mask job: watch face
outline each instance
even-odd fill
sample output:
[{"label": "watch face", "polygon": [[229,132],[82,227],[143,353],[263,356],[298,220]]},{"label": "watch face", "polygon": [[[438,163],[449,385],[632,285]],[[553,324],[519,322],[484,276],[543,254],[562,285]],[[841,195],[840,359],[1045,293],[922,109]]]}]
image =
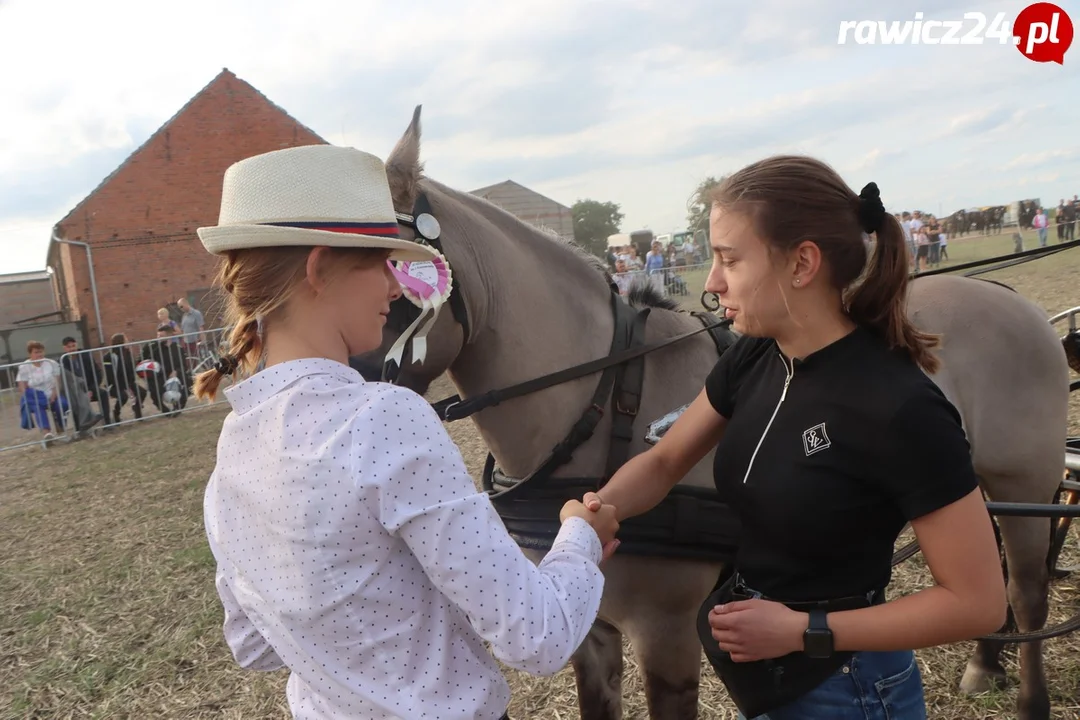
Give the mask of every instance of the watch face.
[{"label": "watch face", "polygon": [[805,632],[804,637],[804,648],[807,655],[813,657],[829,657],[832,653],[832,633],[828,630],[816,630],[810,629]]}]

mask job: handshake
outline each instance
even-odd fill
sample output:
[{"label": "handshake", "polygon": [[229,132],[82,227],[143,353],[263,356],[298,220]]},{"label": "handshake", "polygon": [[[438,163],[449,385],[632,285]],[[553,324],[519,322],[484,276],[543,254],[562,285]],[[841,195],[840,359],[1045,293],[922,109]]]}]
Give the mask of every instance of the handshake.
[{"label": "handshake", "polygon": [[604,503],[596,493],[590,492],[585,494],[582,501],[574,500],[566,501],[560,513],[560,522],[564,522],[570,517],[578,517],[586,521],[594,530],[597,534],[603,547],[602,561],[607,560],[616,550],[620,541],[614,538],[619,529],[615,506]]}]

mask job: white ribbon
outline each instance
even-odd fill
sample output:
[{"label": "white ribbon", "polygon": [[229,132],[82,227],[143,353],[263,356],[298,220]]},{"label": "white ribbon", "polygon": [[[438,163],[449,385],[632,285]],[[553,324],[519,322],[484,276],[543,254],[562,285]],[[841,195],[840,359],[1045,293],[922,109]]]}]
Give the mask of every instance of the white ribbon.
[{"label": "white ribbon", "polygon": [[[427,335],[436,322],[442,307],[452,291],[452,277],[449,265],[441,254],[438,261],[446,268],[446,279],[445,296],[437,291],[425,298],[421,298],[408,289],[403,293],[410,302],[421,309],[420,314],[406,330],[399,336],[386,355],[384,363],[395,361],[400,369],[405,346],[412,338],[412,362],[422,364],[426,358],[427,342]],[[422,282],[429,283],[416,275],[411,275]]]},{"label": "white ribbon", "polygon": [[426,339],[429,332],[435,325],[443,304],[440,296],[433,296],[439,301],[433,304],[428,300],[424,300],[424,309],[421,314],[423,316],[430,310],[432,314],[430,318],[416,334],[413,339],[413,357],[415,362],[423,363],[426,356]]},{"label": "white ribbon", "polygon": [[[414,321],[399,337],[395,342],[387,354],[384,362],[388,362],[394,360],[400,368],[404,348],[410,338],[424,320],[431,308],[430,304],[426,301],[424,301],[420,315]],[[422,362],[424,355],[417,356],[417,349],[414,345],[413,356],[413,362]],[[426,339],[423,344],[426,356]]]}]

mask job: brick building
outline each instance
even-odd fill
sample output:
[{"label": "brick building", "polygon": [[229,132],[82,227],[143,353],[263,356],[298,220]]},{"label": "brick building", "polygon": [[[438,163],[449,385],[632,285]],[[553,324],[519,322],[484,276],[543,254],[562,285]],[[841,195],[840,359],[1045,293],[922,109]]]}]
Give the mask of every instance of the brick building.
[{"label": "brick building", "polygon": [[[186,296],[204,314],[208,328],[218,326],[220,303],[211,287],[218,260],[206,252],[197,237],[195,228],[217,224],[224,171],[233,163],[258,154],[288,147],[327,143],[319,136],[225,68],[56,225],[46,261],[55,273],[59,307],[64,308],[68,322],[85,316],[92,345],[107,344],[112,333],[123,332],[132,340],[154,337],[157,309]],[[64,239],[89,246],[67,244]]]},{"label": "brick building", "polygon": [[52,275],[46,271],[35,271],[0,275],[0,329],[6,329],[29,320],[44,322],[58,319],[58,310]]},{"label": "brick building", "polygon": [[573,220],[571,209],[512,180],[505,181],[474,190],[470,194],[483,198],[496,205],[523,221],[539,228],[552,230],[560,236],[570,240],[574,238]]}]

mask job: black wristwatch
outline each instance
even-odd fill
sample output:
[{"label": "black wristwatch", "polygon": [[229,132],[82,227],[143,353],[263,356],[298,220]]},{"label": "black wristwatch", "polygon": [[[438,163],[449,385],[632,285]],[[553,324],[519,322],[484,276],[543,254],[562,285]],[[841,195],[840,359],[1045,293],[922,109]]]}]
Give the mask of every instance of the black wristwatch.
[{"label": "black wristwatch", "polygon": [[834,641],[833,634],[828,625],[826,612],[822,610],[811,610],[809,614],[809,621],[808,626],[804,633],[804,652],[809,658],[822,659],[831,657],[834,651]]}]

